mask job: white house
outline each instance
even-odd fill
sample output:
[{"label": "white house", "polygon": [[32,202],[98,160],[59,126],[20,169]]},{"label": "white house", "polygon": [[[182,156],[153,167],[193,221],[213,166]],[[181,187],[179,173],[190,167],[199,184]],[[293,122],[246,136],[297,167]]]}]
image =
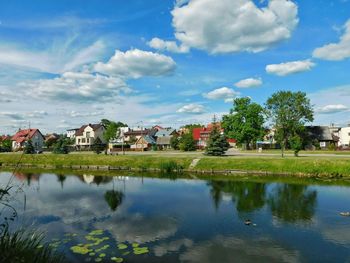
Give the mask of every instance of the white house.
[{"label": "white house", "polygon": [[12,144],[12,150],[15,151],[23,149],[28,141],[30,140],[31,141],[35,151],[37,152],[41,152],[43,148],[45,139],[41,132],[37,129],[26,129],[24,130],[20,130],[11,138]]},{"label": "white house", "polygon": [[341,147],[349,147],[350,145],[350,126],[346,127],[344,127],[340,129],[339,134],[339,143]]},{"label": "white house", "polygon": [[76,131],[80,130],[77,128],[73,128],[75,129],[70,129],[66,131],[66,134],[68,138],[75,138]]},{"label": "white house", "polygon": [[105,127],[101,124],[87,124],[89,125],[84,125],[79,129],[75,132],[75,145],[77,149],[90,149],[96,139],[99,138],[103,144],[104,142],[105,144],[105,140],[103,136],[103,135],[105,131]]}]

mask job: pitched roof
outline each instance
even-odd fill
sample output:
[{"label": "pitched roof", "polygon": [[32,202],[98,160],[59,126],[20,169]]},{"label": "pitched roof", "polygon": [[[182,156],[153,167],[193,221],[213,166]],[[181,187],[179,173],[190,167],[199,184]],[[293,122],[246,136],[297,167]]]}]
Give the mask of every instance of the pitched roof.
[{"label": "pitched roof", "polygon": [[156,137],[171,136],[174,131],[175,133],[175,129],[161,129],[157,131],[155,135]]},{"label": "pitched roof", "polygon": [[156,144],[156,142],[154,138],[148,135],[145,135],[141,137],[137,140],[136,144],[138,144],[141,139],[143,139],[149,144]]},{"label": "pitched roof", "polygon": [[93,130],[94,131],[95,131],[100,128],[104,126],[101,124],[87,124],[89,125],[84,125],[82,126],[76,131],[75,135],[78,136],[82,136],[84,131],[86,127],[90,126]]},{"label": "pitched roof", "polygon": [[12,141],[16,141],[17,143],[21,143],[25,141],[29,140],[33,137],[36,132],[39,132],[40,135],[44,138],[44,137],[38,129],[24,129],[26,130],[21,130],[16,133],[11,139]]},{"label": "pitched roof", "polygon": [[320,141],[333,141],[333,138],[331,133],[329,127],[325,126],[306,126],[306,129],[308,134],[310,138],[319,140]]},{"label": "pitched roof", "polygon": [[157,137],[157,142],[156,140],[157,145],[170,145],[170,141],[172,137],[170,136],[163,136],[161,137]]}]

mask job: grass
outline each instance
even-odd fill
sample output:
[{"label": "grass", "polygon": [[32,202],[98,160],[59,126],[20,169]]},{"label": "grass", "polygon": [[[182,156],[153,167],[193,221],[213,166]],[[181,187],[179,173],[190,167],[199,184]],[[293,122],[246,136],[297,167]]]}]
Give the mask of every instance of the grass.
[{"label": "grass", "polygon": [[39,234],[33,233],[28,233],[22,230],[19,230],[11,234],[7,232],[2,234],[0,240],[1,262],[15,262],[38,263],[54,263],[65,262],[62,256],[55,252],[50,248],[48,244],[42,244],[44,236]]},{"label": "grass", "polygon": [[251,171],[266,171],[278,174],[278,173],[307,174],[317,176],[327,175],[336,176],[350,176],[350,158],[338,158],[316,157],[288,157],[284,158],[278,157],[253,157],[229,157],[213,158],[207,157],[200,160],[196,168],[202,170],[220,170],[233,169]]},{"label": "grass", "polygon": [[[307,151],[303,150],[299,152],[300,155],[307,154],[325,154],[344,155],[350,155],[350,151],[341,151],[327,150],[323,150]],[[264,154],[281,154],[281,150],[277,149],[263,149],[262,152]],[[238,152],[243,153],[258,153],[258,150],[241,150]],[[286,150],[285,153],[288,154],[293,154],[295,153],[291,150]]]},{"label": "grass", "polygon": [[[57,166],[57,167],[65,165],[85,165],[114,166],[138,168],[142,169],[151,168],[160,168],[163,163],[173,161],[178,165],[184,167],[188,167],[192,161],[192,157],[173,156],[169,157],[157,156],[157,157],[149,155],[145,156],[139,155],[122,155],[114,156],[99,154],[101,155],[93,154],[70,154],[66,155],[54,154],[43,154],[39,155],[23,155],[21,162],[26,164],[49,165]],[[20,158],[20,154],[0,154],[0,163],[4,163],[13,164],[17,163]]]},{"label": "grass", "polygon": [[[299,175],[328,176],[333,177],[350,176],[350,159],[345,157],[339,157],[335,158],[329,157],[312,156],[304,157],[288,157],[282,158],[278,156],[240,156],[218,157],[209,157],[201,155],[200,160],[194,169],[207,171],[216,170],[232,170],[255,171],[269,172],[277,174],[289,173]],[[188,170],[190,164],[194,158],[198,158],[198,156],[178,155],[120,155],[116,156],[89,154],[72,154],[66,155],[44,154],[42,155],[24,155],[22,159],[22,163],[42,165],[51,165],[57,168],[67,165],[86,165],[115,166],[135,168],[142,170],[147,170],[147,168],[157,168],[166,171],[170,169],[177,170],[177,166]],[[0,163],[8,163],[15,164],[19,159],[21,155],[16,154],[0,154]]]}]

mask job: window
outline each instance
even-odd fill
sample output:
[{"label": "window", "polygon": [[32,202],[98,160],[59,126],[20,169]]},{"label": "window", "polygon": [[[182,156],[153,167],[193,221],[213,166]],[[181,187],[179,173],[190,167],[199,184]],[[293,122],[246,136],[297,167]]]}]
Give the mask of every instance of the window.
[{"label": "window", "polygon": [[86,137],[89,138],[90,136],[90,132],[86,132]]},{"label": "window", "polygon": [[82,141],[82,143],[85,143],[85,138],[83,138]]},{"label": "window", "polygon": [[87,142],[88,144],[90,140],[88,139],[90,138],[87,138]]}]

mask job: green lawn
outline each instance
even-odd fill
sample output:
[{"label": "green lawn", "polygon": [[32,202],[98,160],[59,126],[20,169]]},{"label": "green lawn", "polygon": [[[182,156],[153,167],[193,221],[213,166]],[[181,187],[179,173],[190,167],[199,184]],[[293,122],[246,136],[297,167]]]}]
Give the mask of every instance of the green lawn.
[{"label": "green lawn", "polygon": [[205,171],[218,170],[220,171],[227,170],[259,171],[276,173],[305,174],[317,176],[327,175],[334,176],[342,175],[343,176],[350,176],[350,158],[340,157],[335,158],[329,157],[291,157],[282,158],[278,156],[240,156],[218,157],[208,157],[201,155],[190,156],[178,154],[179,155],[149,155],[120,155],[116,156],[89,154],[78,154],[58,155],[52,154],[30,155],[10,154],[0,154],[0,163],[15,164],[21,159],[21,163],[43,165],[51,165],[58,168],[64,165],[86,165],[115,166],[137,168],[160,168],[161,164],[173,161],[187,169],[194,158],[201,158],[194,170],[207,170]]},{"label": "green lawn", "polygon": [[[300,155],[305,154],[325,154],[344,155],[350,155],[350,151],[340,151],[328,150],[324,150],[306,151],[304,150],[299,152]],[[281,150],[273,149],[265,149],[261,151],[263,152],[261,153],[268,154],[281,154]],[[243,153],[258,153],[258,151],[256,150],[241,150],[238,152]],[[295,153],[291,150],[286,150],[285,153],[288,154],[293,154]]]}]

